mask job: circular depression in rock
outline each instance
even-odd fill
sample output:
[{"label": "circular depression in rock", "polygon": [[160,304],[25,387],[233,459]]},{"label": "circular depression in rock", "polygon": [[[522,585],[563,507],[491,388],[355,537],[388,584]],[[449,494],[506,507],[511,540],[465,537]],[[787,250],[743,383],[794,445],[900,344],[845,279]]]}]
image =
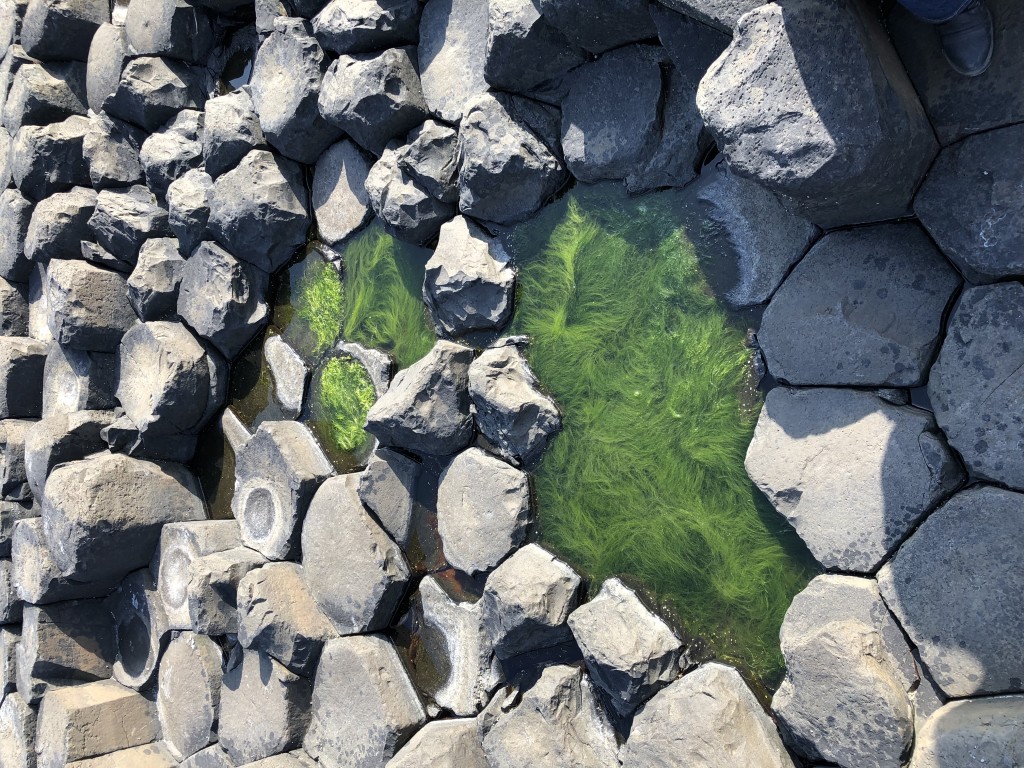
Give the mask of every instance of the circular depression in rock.
[{"label": "circular depression in rock", "polygon": [[273,496],[269,489],[260,487],[252,490],[245,499],[243,518],[242,523],[252,538],[259,541],[267,539],[272,531],[276,515],[276,508]]}]

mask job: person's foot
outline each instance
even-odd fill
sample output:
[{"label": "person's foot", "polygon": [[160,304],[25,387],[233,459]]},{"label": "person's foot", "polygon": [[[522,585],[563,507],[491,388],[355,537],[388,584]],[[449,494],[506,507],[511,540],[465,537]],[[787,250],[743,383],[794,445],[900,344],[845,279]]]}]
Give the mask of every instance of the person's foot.
[{"label": "person's foot", "polygon": [[972,77],[980,75],[987,70],[991,62],[994,44],[994,28],[992,15],[982,0],[976,0],[964,10],[950,21],[939,25],[938,29],[944,54],[950,66],[961,75]]}]

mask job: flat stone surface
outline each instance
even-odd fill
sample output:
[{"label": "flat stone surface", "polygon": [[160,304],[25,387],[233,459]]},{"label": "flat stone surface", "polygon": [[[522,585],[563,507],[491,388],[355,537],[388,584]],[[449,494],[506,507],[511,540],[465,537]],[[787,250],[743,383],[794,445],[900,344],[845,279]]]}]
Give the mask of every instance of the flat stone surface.
[{"label": "flat stone surface", "polygon": [[741,17],[731,46],[711,67],[698,88],[697,103],[707,125],[734,171],[790,198],[795,210],[823,227],[878,221],[906,214],[912,193],[938,148],[921,104],[873,11],[849,0],[823,5],[815,0],[798,0],[781,6],[771,2]]},{"label": "flat stone surface", "polygon": [[360,229],[372,216],[365,184],[371,165],[365,154],[352,141],[345,139],[331,146],[317,160],[311,188],[312,206],[319,236],[325,242],[332,245],[341,243]]},{"label": "flat stone surface", "polygon": [[372,511],[389,536],[404,550],[409,542],[413,521],[416,487],[420,472],[420,464],[403,454],[388,448],[379,448],[374,453],[360,476],[358,494],[363,504]]},{"label": "flat stone surface", "polygon": [[169,748],[162,742],[155,742],[148,744],[142,745],[67,764],[67,768],[176,768],[178,763]]},{"label": "flat stone surface", "polygon": [[1013,83],[1024,65],[1024,53],[1015,42],[1024,31],[1024,7],[1013,0],[987,0],[986,5],[994,16],[994,51],[990,68],[982,77],[963,78],[948,66],[942,53],[939,40],[927,23],[916,18],[899,5],[894,5],[888,19],[888,26],[895,46],[923,103],[940,141],[945,145],[971,134],[1024,120],[1024,99]]},{"label": "flat stone surface", "polygon": [[314,33],[323,48],[336,54],[344,54],[368,52],[417,42],[421,5],[418,0],[386,0],[382,3],[375,0],[331,0],[313,19]]},{"label": "flat stone surface", "polygon": [[1024,274],[1024,237],[1020,234],[1024,223],[1024,203],[1017,192],[1024,182],[1024,161],[1016,150],[1024,139],[1024,126],[1012,126],[967,138],[942,150],[915,199],[914,211],[943,251],[972,283],[988,283],[1007,277]]},{"label": "flat stone surface", "polygon": [[887,610],[873,579],[826,575],[815,578],[792,602],[779,634],[788,672],[771,705],[792,748],[807,759],[849,765],[901,766],[913,745],[914,721],[911,693],[919,683],[916,668],[905,638]]},{"label": "flat stone surface", "polygon": [[958,701],[949,703],[930,717],[917,736],[917,744],[909,768],[944,768],[948,766],[961,766],[967,768],[1024,762],[1024,730],[1020,727],[1024,719],[1024,696],[1005,696],[972,701]]},{"label": "flat stone surface", "polygon": [[785,280],[765,311],[757,338],[771,374],[781,381],[795,385],[827,385],[917,387],[924,382],[942,335],[944,310],[961,285],[961,279],[917,224],[909,223],[884,224],[829,234],[815,244]]},{"label": "flat stone surface", "polygon": [[783,746],[775,727],[737,671],[731,667],[716,662],[704,664],[655,695],[636,716],[627,742],[619,753],[623,768],[644,768],[657,765],[700,765],[709,768],[731,768],[735,766],[756,766],[760,768],[791,768],[794,764]]},{"label": "flat stone surface", "polygon": [[399,749],[426,720],[424,709],[390,640],[378,635],[367,635],[341,638],[329,641],[324,648],[313,694],[312,717],[304,744],[305,750],[327,768],[343,768],[352,764],[368,768],[383,768]]},{"label": "flat stone surface", "polygon": [[1024,534],[1024,495],[992,487],[975,486],[954,496],[928,518],[878,575],[881,594],[920,653],[928,672],[946,695],[956,697],[1024,690],[1024,662],[1015,649],[1019,642],[1024,605],[1024,577],[1015,563]]},{"label": "flat stone surface", "polygon": [[791,389],[779,386],[768,394],[746,457],[746,472],[801,537],[817,560],[826,568],[865,573],[873,571],[934,505],[962,484],[963,471],[939,435],[930,413],[908,406],[894,406],[869,392],[843,389]]},{"label": "flat stone surface", "polygon": [[426,765],[435,768],[489,768],[482,746],[475,719],[451,719],[430,722],[418,731],[388,764],[388,768],[421,768]]},{"label": "flat stone surface", "polygon": [[936,420],[973,475],[1024,489],[1024,457],[1018,448],[1024,437],[1024,418],[1019,409],[1024,396],[1024,378],[1021,374],[1021,365],[1024,361],[1024,348],[1019,341],[1020,329],[1024,328],[1024,288],[1016,282],[964,290],[948,323],[947,334],[931,372],[928,389]]},{"label": "flat stone surface", "polygon": [[488,5],[474,0],[429,0],[423,7],[419,31],[418,60],[424,98],[427,106],[435,116],[447,122],[458,123],[466,112],[468,101],[487,90],[487,83],[484,77],[488,28]]}]

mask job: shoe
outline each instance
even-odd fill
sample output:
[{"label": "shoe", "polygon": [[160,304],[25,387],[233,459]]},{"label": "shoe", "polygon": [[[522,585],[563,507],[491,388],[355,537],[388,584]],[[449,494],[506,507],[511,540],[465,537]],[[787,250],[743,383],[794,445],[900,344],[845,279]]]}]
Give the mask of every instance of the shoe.
[{"label": "shoe", "polygon": [[981,0],[976,0],[955,17],[938,26],[939,35],[945,57],[952,69],[964,76],[973,77],[983,74],[988,68],[992,59],[994,44],[994,25],[991,13]]}]

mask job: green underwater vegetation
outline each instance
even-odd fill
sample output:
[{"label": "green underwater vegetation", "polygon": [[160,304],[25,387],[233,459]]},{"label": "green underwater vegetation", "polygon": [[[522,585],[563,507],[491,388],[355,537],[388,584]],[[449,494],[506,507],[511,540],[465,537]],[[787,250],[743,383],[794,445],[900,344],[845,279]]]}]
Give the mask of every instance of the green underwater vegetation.
[{"label": "green underwater vegetation", "polygon": [[344,316],[344,290],[340,271],[312,248],[305,259],[288,269],[282,276],[274,309],[273,322],[293,348],[308,360],[315,360],[333,346],[339,334]]},{"label": "green underwater vegetation", "polygon": [[367,413],[376,400],[376,393],[373,383],[362,364],[347,355],[339,355],[330,358],[316,371],[311,382],[309,415],[308,424],[335,464],[345,465],[346,469],[361,466],[365,461],[374,442],[363,428]]},{"label": "green underwater vegetation", "polygon": [[592,577],[595,591],[606,577],[619,575],[645,588],[650,597],[676,617],[686,633],[703,638],[717,657],[739,664],[771,688],[778,683],[783,666],[777,633],[789,604],[814,573],[806,552],[748,479],[742,464],[761,402],[748,377],[750,354],[743,331],[710,294],[678,215],[682,203],[678,192],[659,193],[629,200],[618,186],[581,186],[533,220],[516,228],[507,238],[519,270],[518,304],[511,332],[530,335],[528,358],[542,385],[559,403],[565,424],[535,472],[540,540]]}]

